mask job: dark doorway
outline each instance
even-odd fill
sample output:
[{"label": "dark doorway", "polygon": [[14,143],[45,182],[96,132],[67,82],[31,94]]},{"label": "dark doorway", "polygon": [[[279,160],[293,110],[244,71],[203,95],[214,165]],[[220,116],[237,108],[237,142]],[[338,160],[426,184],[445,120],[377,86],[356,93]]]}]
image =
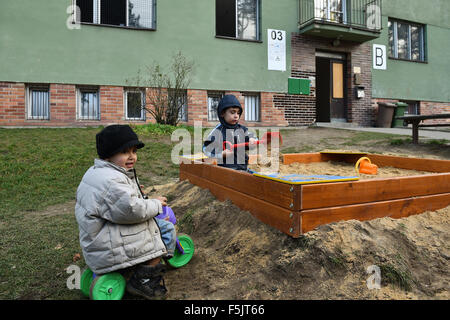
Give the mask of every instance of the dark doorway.
[{"label": "dark doorway", "polygon": [[337,121],[346,122],[346,91],[345,83],[346,67],[345,60],[333,58],[331,53],[330,57],[326,57],[326,53],[321,56],[316,56],[316,108],[317,122],[326,122]]},{"label": "dark doorway", "polygon": [[317,122],[330,122],[330,59],[320,57],[316,57],[316,108]]}]

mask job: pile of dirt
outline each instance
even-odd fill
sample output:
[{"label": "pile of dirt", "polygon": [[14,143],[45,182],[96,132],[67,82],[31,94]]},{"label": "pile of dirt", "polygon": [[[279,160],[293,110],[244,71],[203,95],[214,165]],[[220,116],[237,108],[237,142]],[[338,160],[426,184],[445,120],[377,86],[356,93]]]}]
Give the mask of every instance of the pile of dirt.
[{"label": "pile of dirt", "polygon": [[188,233],[194,240],[196,249],[193,259],[185,267],[167,272],[166,283],[170,293],[168,299],[449,299],[450,260],[450,207],[401,219],[383,218],[364,222],[352,220],[324,225],[296,239],[290,237],[256,219],[248,212],[240,210],[229,201],[219,202],[208,190],[202,189],[185,181],[156,186],[154,191],[147,190],[150,196],[165,195],[178,220],[177,227],[180,232]]}]

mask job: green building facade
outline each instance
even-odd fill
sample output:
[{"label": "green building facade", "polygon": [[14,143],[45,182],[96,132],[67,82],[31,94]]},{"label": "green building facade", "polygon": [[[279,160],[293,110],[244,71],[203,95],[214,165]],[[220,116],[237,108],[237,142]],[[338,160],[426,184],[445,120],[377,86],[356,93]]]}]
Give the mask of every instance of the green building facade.
[{"label": "green building facade", "polygon": [[[423,28],[423,60],[411,61],[411,57],[403,59],[388,56],[386,70],[373,70],[372,79],[373,84],[372,91],[373,98],[398,100],[421,104],[423,108],[417,112],[450,112],[449,104],[450,98],[450,58],[447,53],[450,49],[450,1],[434,0],[429,1],[407,0],[383,0],[383,15],[382,20],[383,30],[379,38],[371,41],[375,44],[382,44],[389,47],[390,42],[389,21],[397,21],[404,22],[404,26],[412,26],[417,25]],[[433,111],[426,109],[436,105]]]},{"label": "green building facade", "polygon": [[[82,0],[1,0],[0,8],[0,126],[70,126],[155,121],[149,115],[137,110],[138,106],[150,102],[151,88],[131,86],[139,71],[156,64],[166,69],[178,52],[195,64],[186,93],[187,98],[180,119],[189,124],[199,121],[207,127],[218,123],[214,108],[221,95],[231,93],[237,95],[245,109],[242,122],[250,126],[288,126],[307,125],[317,121],[343,121],[365,126],[373,126],[377,116],[377,101],[407,101],[410,105],[409,112],[449,112],[449,59],[447,54],[450,36],[449,21],[450,3],[446,0],[419,1],[395,0],[197,0],[193,1],[175,0]],[[385,64],[382,69],[373,66],[382,58],[374,56],[374,45],[385,46]],[[409,39],[408,56],[404,59],[404,39]],[[422,47],[418,48],[416,38],[419,33]]]}]

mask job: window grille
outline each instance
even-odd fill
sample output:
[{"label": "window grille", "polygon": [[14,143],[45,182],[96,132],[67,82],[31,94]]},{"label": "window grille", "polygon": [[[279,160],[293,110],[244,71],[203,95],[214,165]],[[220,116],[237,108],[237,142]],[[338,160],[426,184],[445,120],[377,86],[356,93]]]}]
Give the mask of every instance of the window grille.
[{"label": "window grille", "polygon": [[76,19],[77,22],[128,27],[144,29],[155,29],[155,12],[156,0],[116,0],[112,1],[104,0],[74,0],[74,4],[78,7]]},{"label": "window grille", "polygon": [[245,109],[244,113],[245,119],[245,121],[257,122],[260,121],[260,100],[259,95],[245,95],[244,97]]},{"label": "window grille", "polygon": [[145,111],[143,107],[145,106],[145,91],[137,90],[127,90],[125,93],[126,119],[131,120],[145,120]]},{"label": "window grille", "polygon": [[188,121],[188,113],[187,109],[188,107],[187,90],[178,90],[178,93],[173,89],[169,91],[169,101],[173,99],[176,99],[177,107],[181,107],[178,111],[178,120],[183,121]]},{"label": "window grille", "polygon": [[219,119],[217,113],[217,108],[219,103],[223,96],[223,93],[208,93],[208,120],[211,121],[219,121]]},{"label": "window grille", "polygon": [[28,111],[28,118],[35,120],[49,120],[49,89],[45,87],[32,87],[28,89],[28,100],[29,104]]},{"label": "window grille", "polygon": [[98,89],[90,88],[78,88],[78,115],[79,119],[86,120],[100,120],[99,100],[99,96]]}]

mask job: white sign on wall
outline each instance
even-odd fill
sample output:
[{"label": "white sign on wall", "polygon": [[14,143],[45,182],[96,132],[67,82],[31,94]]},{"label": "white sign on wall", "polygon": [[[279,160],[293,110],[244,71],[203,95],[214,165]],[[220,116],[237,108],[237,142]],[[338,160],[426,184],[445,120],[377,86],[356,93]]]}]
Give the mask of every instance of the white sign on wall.
[{"label": "white sign on wall", "polygon": [[268,39],[268,70],[286,71],[286,32],[282,30],[268,29],[267,35]]},{"label": "white sign on wall", "polygon": [[387,70],[386,63],[386,47],[385,45],[373,44],[373,69]]}]

